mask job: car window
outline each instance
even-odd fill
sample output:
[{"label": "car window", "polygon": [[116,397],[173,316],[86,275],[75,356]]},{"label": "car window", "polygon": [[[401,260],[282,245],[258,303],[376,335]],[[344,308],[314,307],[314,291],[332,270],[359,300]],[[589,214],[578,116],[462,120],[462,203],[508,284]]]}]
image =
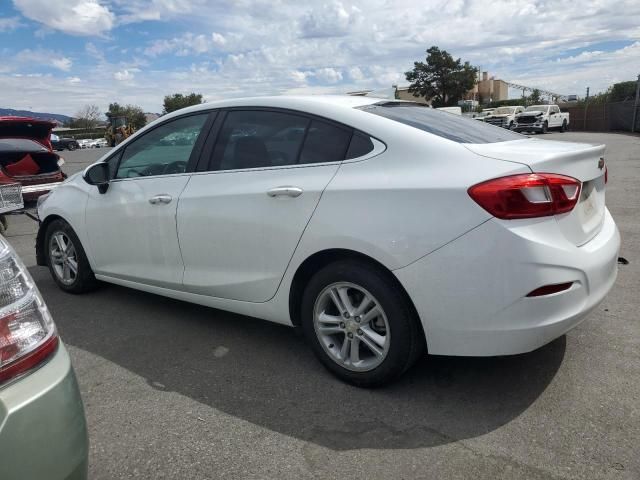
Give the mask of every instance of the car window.
[{"label": "car window", "polygon": [[309,121],[306,117],[282,112],[241,110],[229,112],[220,131],[214,150],[210,170],[228,170],[292,165],[296,163]]},{"label": "car window", "polygon": [[560,112],[559,107],[555,106],[553,106],[552,109],[552,113],[558,113]]},{"label": "car window", "polygon": [[356,108],[424,131],[458,143],[491,143],[522,139],[524,136],[506,129],[498,127],[462,116],[449,114],[420,104],[407,102],[381,102],[370,105],[362,106]]},{"label": "car window", "polygon": [[340,127],[324,122],[317,120],[313,120],[310,124],[304,140],[304,142],[300,156],[299,163],[303,164],[327,162],[340,161],[344,160],[349,144],[352,133],[350,129]]},{"label": "car window", "polygon": [[191,153],[209,113],[203,113],[179,118],[155,128],[126,146],[118,166],[115,178],[132,178],[168,174],[184,173]]},{"label": "car window", "polygon": [[355,132],[352,137],[345,159],[351,159],[360,157],[365,155],[369,153],[374,149],[374,145],[370,137],[360,132]]}]

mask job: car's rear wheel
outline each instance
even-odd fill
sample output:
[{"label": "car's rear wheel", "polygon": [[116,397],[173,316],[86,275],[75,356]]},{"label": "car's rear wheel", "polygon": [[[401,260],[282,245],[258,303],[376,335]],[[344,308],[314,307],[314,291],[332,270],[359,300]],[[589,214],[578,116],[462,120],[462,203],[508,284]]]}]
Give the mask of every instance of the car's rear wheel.
[{"label": "car's rear wheel", "polygon": [[560,131],[564,133],[565,131],[566,133],[567,127],[567,123],[565,119],[562,124],[561,129]]},{"label": "car's rear wheel", "polygon": [[76,149],[76,145],[73,143],[69,143],[67,146],[68,150],[71,151],[77,150]]},{"label": "car's rear wheel", "polygon": [[45,239],[47,264],[54,280],[62,290],[71,293],[83,293],[95,289],[98,284],[79,239],[69,224],[62,220],[54,220],[47,228]]},{"label": "car's rear wheel", "polygon": [[379,386],[394,380],[411,366],[424,349],[424,336],[413,311],[399,287],[390,277],[389,273],[363,262],[347,260],[333,263],[318,271],[311,279],[304,293],[302,304],[302,318],[303,330],[314,351],[324,366],[341,379],[358,386],[369,387]]}]

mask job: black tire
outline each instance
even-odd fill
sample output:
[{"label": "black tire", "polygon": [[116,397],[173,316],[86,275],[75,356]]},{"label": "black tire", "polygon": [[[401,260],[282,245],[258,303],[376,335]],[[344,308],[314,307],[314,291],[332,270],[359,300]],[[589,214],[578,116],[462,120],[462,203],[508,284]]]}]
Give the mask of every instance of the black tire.
[{"label": "black tire", "polygon": [[567,128],[567,124],[566,120],[563,120],[562,126],[561,126],[560,130],[562,133],[566,132]]},{"label": "black tire", "polygon": [[509,130],[513,130],[514,124],[514,123],[512,120],[509,124],[508,128]]},{"label": "black tire", "polygon": [[[99,284],[94,275],[80,241],[71,226],[62,219],[58,219],[49,224],[46,231],[44,243],[44,250],[47,265],[54,280],[62,290],[69,293],[78,294],[87,292],[96,289]],[[56,272],[52,263],[51,254],[51,243],[54,236],[60,232],[72,243],[75,250],[75,258],[77,265],[77,273],[74,279],[69,283],[65,283]]]},{"label": "black tire", "polygon": [[548,130],[548,123],[546,120],[543,124],[542,128],[541,133],[546,134]]},{"label": "black tire", "polygon": [[69,151],[73,151],[76,150],[77,147],[76,146],[74,143],[69,143],[67,146],[67,147]]},{"label": "black tire", "polygon": [[[301,313],[302,327],[306,338],[321,363],[336,376],[344,381],[360,387],[376,387],[384,385],[396,379],[410,367],[425,350],[425,338],[414,310],[389,272],[364,262],[355,260],[341,260],[330,264],[315,273],[309,282],[303,294]],[[363,288],[371,293],[385,313],[389,327],[390,336],[388,351],[380,364],[368,371],[352,371],[337,363],[324,349],[314,327],[314,312],[317,300],[326,287],[339,282],[347,282]]]}]

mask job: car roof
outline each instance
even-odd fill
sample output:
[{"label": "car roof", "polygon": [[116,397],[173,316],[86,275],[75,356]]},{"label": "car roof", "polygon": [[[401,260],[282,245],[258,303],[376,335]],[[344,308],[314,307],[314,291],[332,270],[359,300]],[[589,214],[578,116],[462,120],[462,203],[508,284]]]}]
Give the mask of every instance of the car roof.
[{"label": "car roof", "polygon": [[380,102],[386,99],[362,96],[340,95],[284,95],[282,96],[265,96],[247,97],[221,100],[200,104],[182,109],[161,117],[157,120],[165,120],[172,117],[187,113],[202,111],[214,108],[253,107],[292,109],[310,113],[326,114],[328,110],[338,111],[351,110],[355,108]]}]

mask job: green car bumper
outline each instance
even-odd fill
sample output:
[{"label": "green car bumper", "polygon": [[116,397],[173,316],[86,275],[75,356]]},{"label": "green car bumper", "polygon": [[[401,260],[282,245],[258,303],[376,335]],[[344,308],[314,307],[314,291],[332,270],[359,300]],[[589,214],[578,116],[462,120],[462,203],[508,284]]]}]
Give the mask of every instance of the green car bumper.
[{"label": "green car bumper", "polygon": [[88,442],[84,410],[77,382],[67,351],[61,342],[57,350],[49,360],[36,370],[5,385],[0,386],[0,480],[53,479],[83,480],[87,478]]}]

